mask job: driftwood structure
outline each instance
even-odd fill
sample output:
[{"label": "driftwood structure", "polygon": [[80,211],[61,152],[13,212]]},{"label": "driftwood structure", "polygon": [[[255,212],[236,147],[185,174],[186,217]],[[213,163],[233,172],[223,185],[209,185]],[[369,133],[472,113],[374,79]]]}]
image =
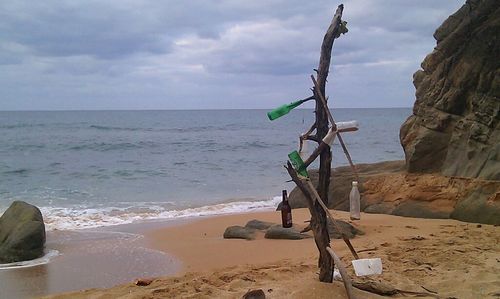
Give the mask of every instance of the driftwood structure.
[{"label": "driftwood structure", "polygon": [[[308,205],[311,215],[311,226],[319,253],[318,265],[320,269],[319,280],[323,282],[333,282],[333,275],[334,263],[341,263],[330,247],[330,240],[327,227],[327,217],[331,218],[335,226],[336,222],[327,208],[328,200],[328,191],[330,182],[332,157],[330,145],[323,140],[331,130],[339,140],[350,164],[357,176],[352,160],[338,131],[334,120],[329,110],[325,90],[330,65],[332,48],[334,40],[347,31],[346,22],[342,21],[343,5],[341,4],[337,9],[323,40],[318,68],[316,69],[317,77],[311,76],[313,83],[313,97],[316,103],[315,108],[316,120],[307,133],[301,136],[301,140],[309,140],[317,142],[318,146],[304,163],[306,168],[319,156],[320,160],[319,171],[319,181],[318,186],[314,187],[309,179],[300,175],[289,161],[285,167],[292,179],[308,200]],[[342,234],[345,241],[354,257],[359,257],[347,237]],[[351,295],[352,288],[349,277],[345,277],[344,281],[349,295]],[[342,270],[344,265],[339,265]],[[344,270],[342,276],[346,275]]]}]

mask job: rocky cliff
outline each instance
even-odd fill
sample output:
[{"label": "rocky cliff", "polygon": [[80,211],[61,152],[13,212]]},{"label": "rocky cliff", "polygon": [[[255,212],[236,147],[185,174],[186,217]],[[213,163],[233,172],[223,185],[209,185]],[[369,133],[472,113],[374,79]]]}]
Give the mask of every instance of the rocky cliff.
[{"label": "rocky cliff", "polygon": [[418,71],[413,75],[413,81],[416,88],[416,100],[412,114],[401,127],[400,138],[405,153],[408,172],[427,172],[440,173],[446,176],[452,176],[500,180],[500,130],[499,126],[500,96],[500,0],[469,0],[457,12],[449,17],[433,34],[438,43],[433,52],[426,57]]}]

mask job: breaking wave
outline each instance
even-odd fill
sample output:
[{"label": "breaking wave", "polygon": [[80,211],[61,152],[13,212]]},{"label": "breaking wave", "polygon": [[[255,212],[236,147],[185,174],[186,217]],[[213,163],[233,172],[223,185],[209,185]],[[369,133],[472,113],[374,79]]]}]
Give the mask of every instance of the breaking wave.
[{"label": "breaking wave", "polygon": [[40,207],[42,212],[47,230],[69,230],[91,228],[139,222],[149,220],[185,219],[191,217],[221,215],[263,210],[274,210],[281,200],[280,195],[269,200],[251,201],[235,201],[199,207],[175,210],[163,205],[138,205],[124,208],[122,207],[114,207],[82,209],[81,207],[68,208]]}]

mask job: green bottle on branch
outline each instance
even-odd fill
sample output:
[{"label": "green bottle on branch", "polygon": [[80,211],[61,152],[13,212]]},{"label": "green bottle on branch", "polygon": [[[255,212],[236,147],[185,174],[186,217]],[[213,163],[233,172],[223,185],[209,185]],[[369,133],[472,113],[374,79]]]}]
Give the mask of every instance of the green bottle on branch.
[{"label": "green bottle on branch", "polygon": [[305,177],[309,177],[306,167],[302,159],[297,151],[292,151],[288,156],[294,168],[300,175]]},{"label": "green bottle on branch", "polygon": [[282,116],[287,114],[293,109],[305,102],[309,100],[310,99],[303,99],[305,100],[300,100],[293,102],[292,103],[283,105],[267,113],[268,117],[271,121],[276,119]]}]

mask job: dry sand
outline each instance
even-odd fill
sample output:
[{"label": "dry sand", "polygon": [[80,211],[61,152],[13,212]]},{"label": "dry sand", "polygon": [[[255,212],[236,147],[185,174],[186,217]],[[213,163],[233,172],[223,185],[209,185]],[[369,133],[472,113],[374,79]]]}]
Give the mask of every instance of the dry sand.
[{"label": "dry sand", "polygon": [[[248,221],[254,219],[278,223],[280,216],[278,212],[253,213],[221,216],[202,219],[178,226],[152,230],[146,233],[146,239],[152,247],[169,253],[181,259],[183,263],[181,273],[174,277],[157,278],[148,286],[137,286],[131,283],[107,289],[95,289],[56,295],[49,298],[239,298],[250,289],[263,289],[268,298],[347,298],[342,283],[338,282],[331,284],[317,282],[317,250],[313,239],[297,240],[266,240],[261,233],[254,241],[222,239],[222,235],[226,227],[232,225],[243,225]],[[435,299],[434,292],[441,298],[500,298],[500,228],[488,225],[480,225],[450,220],[435,220],[408,218],[386,215],[362,214],[362,220],[355,223],[366,233],[352,241],[361,258],[381,257],[384,269],[382,275],[372,276],[372,280],[383,282],[401,290],[430,293]],[[332,246],[348,267],[349,272],[356,281],[350,262],[352,257],[342,240],[332,240]],[[304,221],[310,219],[307,209],[292,210],[296,228],[305,227]],[[382,298],[377,295],[357,290],[358,298]],[[342,212],[333,212],[338,218],[346,220],[348,215]]]}]

